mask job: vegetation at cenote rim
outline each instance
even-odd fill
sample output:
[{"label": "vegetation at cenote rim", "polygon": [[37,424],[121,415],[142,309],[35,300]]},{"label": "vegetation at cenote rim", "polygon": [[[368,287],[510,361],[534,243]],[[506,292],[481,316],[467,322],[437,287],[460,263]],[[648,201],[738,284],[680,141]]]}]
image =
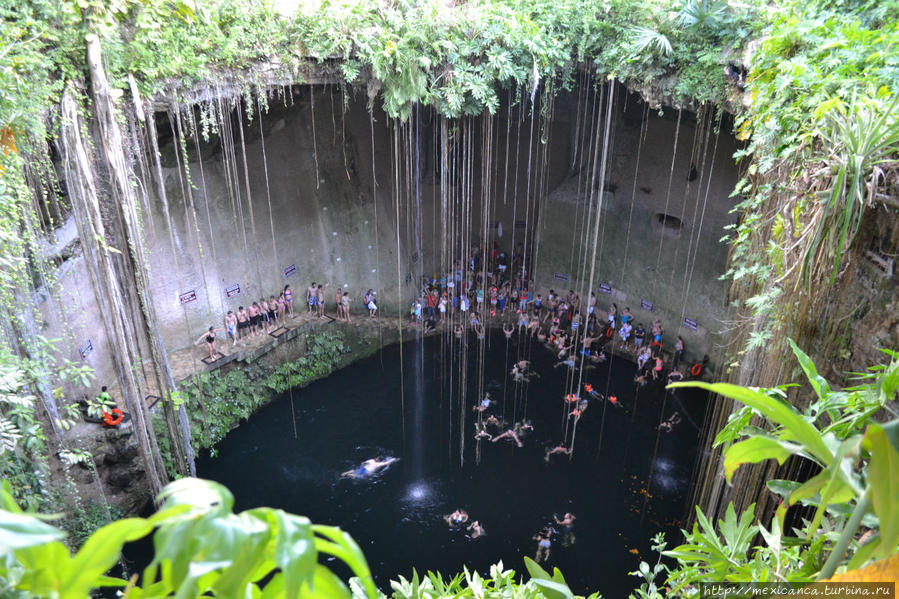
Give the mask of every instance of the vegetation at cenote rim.
[{"label": "vegetation at cenote rim", "polygon": [[[40,314],[30,313],[17,323],[22,297],[35,290],[52,294],[54,271],[42,259],[41,232],[57,225],[68,210],[46,148],[59,126],[58,102],[66,85],[86,80],[85,38],[90,32],[101,37],[106,65],[115,86],[126,91],[132,73],[142,94],[177,89],[237,71],[244,93],[259,93],[265,81],[251,67],[269,60],[290,71],[307,60],[334,60],[347,83],[368,81],[390,115],[402,116],[413,102],[430,103],[449,117],[494,110],[502,89],[531,92],[539,79],[550,92],[571,85],[582,65],[593,75],[617,77],[633,88],[680,103],[727,101],[728,91],[721,70],[728,57],[739,59],[748,40],[762,40],[749,61],[748,106],[734,104],[746,175],[735,191],[740,220],[730,235],[733,294],[746,318],[745,347],[767,351],[769,368],[779,370],[778,354],[789,354],[785,332],[809,348],[817,328],[803,326],[825,312],[829,283],[839,278],[863,219],[886,201],[877,191],[897,176],[899,65],[897,1],[851,0],[741,4],[739,9],[707,0],[640,2],[633,0],[507,0],[492,2],[321,2],[286,18],[259,1],[218,0],[202,2],[0,0],[0,315],[5,343],[23,349],[17,356],[3,354],[0,471],[12,482],[17,498],[43,509],[51,504],[46,487],[49,455],[58,450],[53,437],[74,422],[73,403],[55,395],[61,381],[89,376],[75,366],[54,360],[53,344],[39,336]],[[797,417],[785,406],[782,390],[738,395],[752,407],[736,414],[719,440],[727,447],[729,474],[742,463],[801,454],[817,462],[822,472],[807,483],[772,482],[772,489],[793,502],[811,506],[810,520],[796,537],[784,530],[781,510],[767,529],[756,523],[751,511],[729,514],[717,525],[701,517],[675,555],[679,566],[639,569],[648,582],[641,593],[656,593],[654,578],[664,572],[675,585],[723,568],[737,578],[751,575],[782,576],[794,565],[797,576],[816,577],[830,548],[848,544],[851,566],[895,547],[895,516],[884,516],[876,477],[867,478],[879,453],[894,451],[887,438],[895,426],[874,424],[869,411],[894,395],[895,359],[861,389],[834,392],[813,374],[809,375],[819,399]],[[196,389],[217,399],[205,406],[214,416],[193,409],[192,430],[202,446],[210,447],[262,397],[292,379],[307,381],[309,364],[293,364],[272,373],[201,378]],[[859,547],[853,522],[877,531],[868,543]],[[781,428],[753,429],[753,409]],[[242,390],[239,402],[223,401],[228,385]],[[53,411],[58,398],[57,417],[41,423],[37,408]],[[748,539],[758,529],[766,545],[751,548]]]},{"label": "vegetation at cenote rim", "polygon": [[[728,481],[739,466],[775,458],[780,464],[793,455],[814,462],[819,472],[804,482],[768,480],[768,488],[783,499],[768,527],[757,519],[752,506],[738,515],[731,503],[724,518],[713,524],[697,505],[697,519],[682,544],[668,550],[663,534],[653,539],[653,548],[676,562],[673,567],[660,560],[654,565],[643,562],[634,574],[645,580],[634,595],[640,599],[694,595],[698,582],[711,581],[748,582],[807,582],[830,578],[840,566],[858,570],[873,559],[896,558],[899,547],[899,505],[895,502],[899,488],[899,415],[893,409],[899,397],[899,352],[885,351],[889,361],[858,377],[859,385],[837,391],[821,376],[812,361],[791,341],[791,347],[817,398],[804,411],[798,411],[786,401],[785,387],[757,390],[723,383],[711,384],[700,382],[676,383],[671,387],[698,386],[745,404],[715,439],[715,446],[723,446],[724,468]],[[792,531],[784,529],[788,508],[804,505],[802,526]],[[763,543],[753,544],[760,533]]]},{"label": "vegetation at cenote rim", "polygon": [[[858,233],[863,213],[876,211],[888,198],[882,192],[889,181],[896,182],[899,159],[899,24],[895,17],[899,5],[895,1],[881,2],[788,2],[772,13],[760,45],[752,57],[747,84],[752,104],[737,116],[738,137],[747,141],[747,147],[736,154],[746,165],[744,178],[737,184],[734,195],[743,198],[735,207],[741,218],[728,239],[733,247],[727,276],[734,282],[732,295],[739,300],[738,309],[754,318],[746,328],[748,349],[764,348],[774,366],[788,356],[787,336],[797,337],[805,346],[810,319],[819,319],[826,312],[834,280],[849,261],[846,257]],[[830,339],[818,339],[815,344],[826,347]]]},{"label": "vegetation at cenote rim", "polygon": [[[899,393],[899,353],[888,352],[889,362],[860,377],[859,386],[836,391],[821,377],[808,357],[794,346],[795,353],[818,399],[802,413],[783,401],[783,389],[756,390],[725,384],[679,383],[674,386],[698,385],[742,402],[759,419],[755,425],[741,412],[717,439],[725,448],[725,466],[729,476],[740,464],[797,455],[820,464],[821,472],[802,484],[771,480],[770,487],[786,499],[768,527],[755,520],[752,508],[738,515],[731,506],[723,520],[714,525],[697,509],[698,521],[683,544],[668,551],[662,534],[653,539],[655,548],[676,562],[675,568],[661,561],[652,566],[644,562],[634,573],[645,580],[633,595],[641,599],[697,595],[696,583],[710,580],[803,582],[830,577],[837,567],[859,568],[871,560],[894,555],[899,541],[899,510],[893,501],[899,484],[899,421],[886,405]],[[126,518],[96,531],[73,557],[60,542],[63,533],[42,520],[20,511],[7,485],[0,494],[0,535],[5,541],[0,580],[26,597],[85,598],[94,587],[123,586],[127,597],[203,596],[324,597],[384,597],[373,585],[367,564],[356,542],[337,528],[310,524],[308,520],[270,508],[258,508],[234,515],[232,495],[218,483],[183,478],[164,489],[160,511],[149,518]],[[435,572],[391,582],[394,599],[480,597],[574,599],[558,569],[551,575],[525,557],[531,579],[525,583],[501,564],[491,567],[488,579],[468,570],[448,579]],[[123,544],[155,531],[156,554],[139,579],[121,580],[104,575],[117,562]],[[787,509],[796,504],[810,506],[814,514],[793,537],[783,528]],[[346,584],[316,560],[318,552],[340,558],[355,575]],[[894,418],[883,425],[876,420],[886,410]],[[751,544],[759,532],[765,544]]]},{"label": "vegetation at cenote rim", "polygon": [[[342,331],[324,331],[308,334],[306,338],[306,352],[298,359],[272,367],[251,364],[245,367],[232,369],[224,373],[220,370],[198,373],[180,385],[179,402],[189,411],[192,443],[196,449],[211,449],[226,436],[230,430],[249,417],[274,396],[285,392],[289,389],[301,387],[334,371],[347,351]],[[162,424],[156,426],[160,439],[160,448],[167,462],[168,470],[173,473],[168,452],[168,439],[164,436]]]}]

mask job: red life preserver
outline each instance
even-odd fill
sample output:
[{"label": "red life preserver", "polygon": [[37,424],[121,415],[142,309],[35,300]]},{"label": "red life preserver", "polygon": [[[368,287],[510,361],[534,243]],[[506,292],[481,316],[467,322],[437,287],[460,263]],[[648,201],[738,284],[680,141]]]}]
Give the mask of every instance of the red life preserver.
[{"label": "red life preserver", "polygon": [[576,395],[574,394],[566,394],[565,399],[569,402],[573,403],[577,401],[578,399]]},{"label": "red life preserver", "polygon": [[616,404],[617,402],[617,396],[611,396],[610,395],[609,400],[612,404]]},{"label": "red life preserver", "polygon": [[613,327],[610,326],[606,328],[605,336],[607,339],[611,339],[614,335],[614,331]]},{"label": "red life preserver", "polygon": [[585,385],[585,389],[587,392],[591,392],[593,389],[592,385],[588,384]]},{"label": "red life preserver", "polygon": [[691,371],[691,375],[694,377],[698,377],[701,375],[702,371],[703,368],[701,363],[696,363],[692,366]]},{"label": "red life preserver", "polygon": [[121,410],[117,408],[113,408],[110,412],[103,411],[102,414],[103,425],[108,427],[112,427],[116,426],[122,422],[124,414]]}]

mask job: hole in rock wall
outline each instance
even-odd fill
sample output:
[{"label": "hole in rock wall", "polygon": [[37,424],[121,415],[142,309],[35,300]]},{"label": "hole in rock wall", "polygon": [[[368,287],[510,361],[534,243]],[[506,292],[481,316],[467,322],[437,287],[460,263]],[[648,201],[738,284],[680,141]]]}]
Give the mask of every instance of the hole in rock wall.
[{"label": "hole in rock wall", "polygon": [[676,237],[679,236],[683,228],[683,223],[681,219],[673,215],[662,213],[656,213],[654,219],[654,224],[657,229],[664,234]]}]

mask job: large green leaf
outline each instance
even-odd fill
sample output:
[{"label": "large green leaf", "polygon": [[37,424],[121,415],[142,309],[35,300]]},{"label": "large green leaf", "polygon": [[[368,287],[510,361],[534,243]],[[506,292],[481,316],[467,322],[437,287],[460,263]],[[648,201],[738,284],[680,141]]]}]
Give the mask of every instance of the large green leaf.
[{"label": "large green leaf", "polygon": [[764,436],[757,436],[735,443],[724,451],[724,465],[726,478],[729,484],[733,474],[740,465],[747,463],[757,463],[769,459],[776,459],[781,466],[789,456],[802,450],[801,446],[791,443]]},{"label": "large green leaf", "polygon": [[808,355],[800,349],[792,339],[787,339],[804,372],[819,399],[824,400],[831,394],[831,389],[829,383],[818,373],[815,365]]},{"label": "large green leaf", "polygon": [[[351,595],[345,584],[327,568],[317,563],[311,583],[304,584],[298,597],[301,599],[350,599]],[[285,598],[290,597],[285,594]]]},{"label": "large green leaf", "polygon": [[151,525],[141,518],[128,518],[103,526],[90,536],[72,560],[69,575],[62,583],[66,593],[62,596],[75,598],[87,595],[109,569],[119,560],[121,550],[125,543],[139,539],[150,533],[152,529]]},{"label": "large green leaf", "polygon": [[65,534],[60,530],[39,520],[34,516],[22,513],[15,513],[0,509],[0,554],[5,554],[11,551],[35,545],[39,545],[64,538]]},{"label": "large green leaf", "polygon": [[274,563],[283,571],[286,596],[292,597],[297,595],[301,586],[312,575],[316,560],[316,554],[310,521],[306,518],[292,515],[282,511],[269,508],[260,508],[249,512],[258,518],[267,520],[271,529],[275,531],[273,554]]},{"label": "large green leaf", "polygon": [[831,463],[833,456],[822,439],[820,433],[810,424],[791,406],[757,391],[727,383],[717,383],[713,384],[697,381],[671,383],[670,388],[685,387],[699,387],[724,396],[748,405],[759,412],[772,422],[783,427],[790,440],[799,442],[819,461],[825,466]]},{"label": "large green leaf", "polygon": [[880,555],[887,556],[892,554],[899,540],[899,450],[899,421],[894,421],[886,425],[871,424],[867,429],[863,443],[863,447],[872,453],[868,471],[868,480],[874,511],[879,519],[881,540]]}]

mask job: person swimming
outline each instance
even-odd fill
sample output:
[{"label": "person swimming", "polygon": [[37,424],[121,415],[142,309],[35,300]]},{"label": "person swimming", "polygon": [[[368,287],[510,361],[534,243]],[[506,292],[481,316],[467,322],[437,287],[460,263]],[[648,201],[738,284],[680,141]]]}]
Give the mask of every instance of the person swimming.
[{"label": "person swimming", "polygon": [[551,456],[559,454],[571,455],[571,450],[564,445],[561,444],[557,446],[546,450],[545,455],[545,461],[549,464]]},{"label": "person swimming", "polygon": [[482,525],[476,519],[466,529],[470,534],[470,539],[476,539],[486,534],[486,532]]},{"label": "person swimming", "polygon": [[480,440],[484,439],[491,440],[492,436],[486,429],[486,424],[482,423],[475,422],[474,425],[476,431],[474,437],[476,440]]},{"label": "person swimming", "polygon": [[667,433],[672,431],[675,425],[679,424],[681,421],[681,417],[679,412],[674,412],[668,419],[664,421],[659,424],[658,428],[661,432],[665,432]]},{"label": "person swimming", "polygon": [[457,528],[462,526],[469,521],[469,516],[466,511],[461,509],[457,509],[451,514],[444,516],[444,519],[450,527]]},{"label": "person swimming", "polygon": [[563,546],[568,546],[574,544],[575,540],[575,537],[573,533],[573,524],[576,517],[570,512],[566,512],[561,520],[555,514],[553,518],[556,524],[561,527],[562,543]]},{"label": "person swimming", "polygon": [[538,563],[548,560],[550,555],[551,539],[553,532],[552,528],[546,527],[532,538],[538,542],[537,551],[535,557],[535,561]]},{"label": "person swimming", "polygon": [[400,459],[396,457],[389,457],[384,459],[380,459],[374,458],[364,461],[360,466],[342,473],[340,477],[361,479],[370,477]]}]

